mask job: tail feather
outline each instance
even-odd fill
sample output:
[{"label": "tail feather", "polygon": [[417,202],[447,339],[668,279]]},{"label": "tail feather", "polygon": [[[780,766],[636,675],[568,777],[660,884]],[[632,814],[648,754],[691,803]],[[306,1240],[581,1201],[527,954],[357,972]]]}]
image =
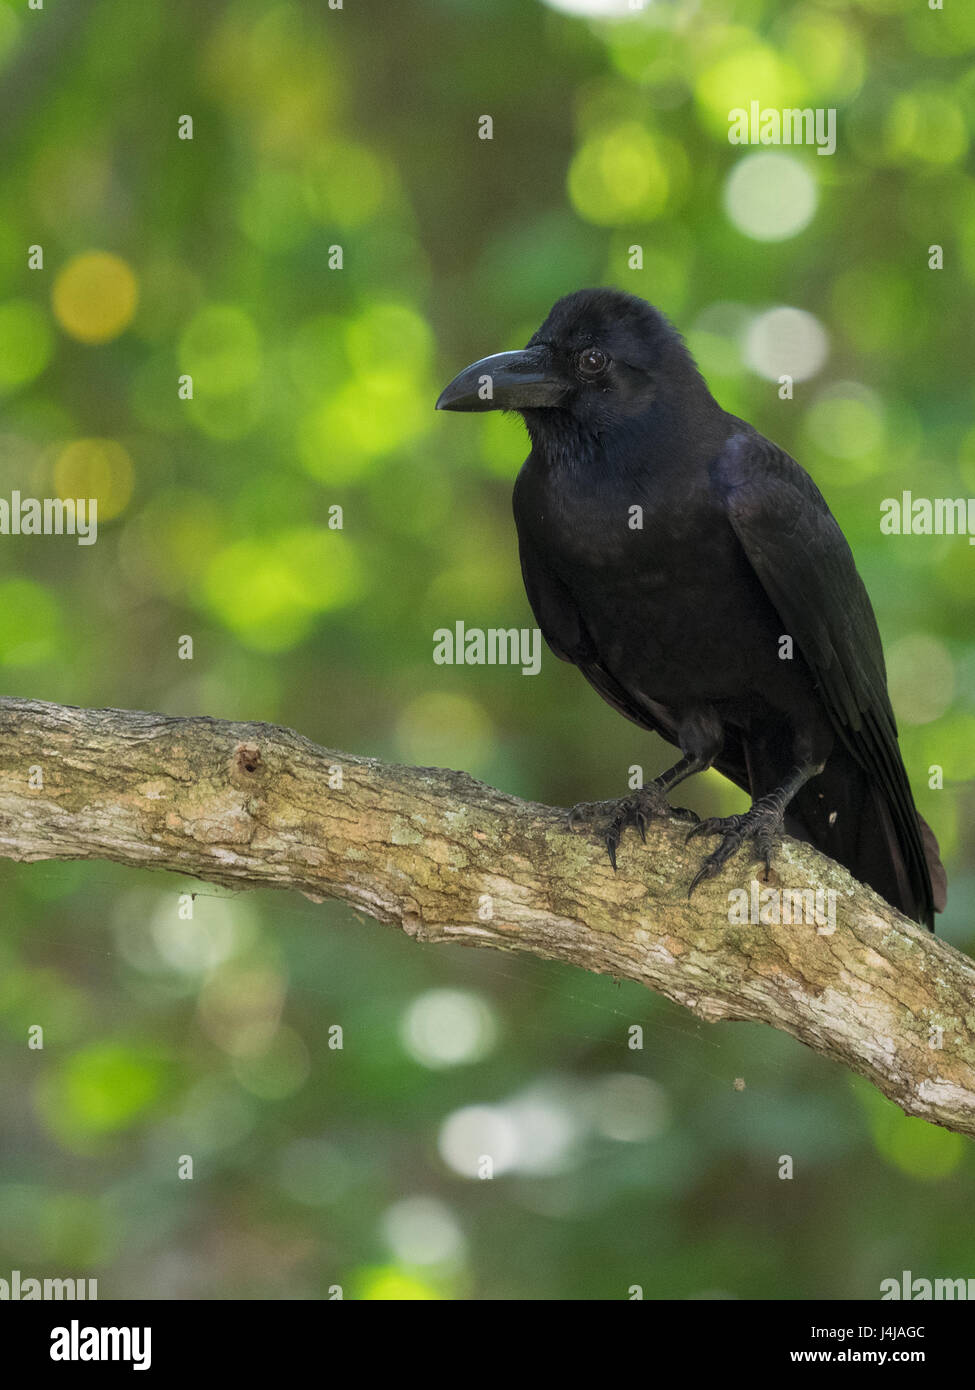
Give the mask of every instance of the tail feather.
[{"label": "tail feather", "polygon": [[945,909],[947,882],[936,838],[927,823],[918,815],[924,862],[902,842],[895,816],[883,792],[845,748],[837,747],[822,773],[803,787],[791,803],[785,824],[790,833],[812,844],[845,866],[855,877],[871,886],[896,908],[933,931],[933,913]]}]

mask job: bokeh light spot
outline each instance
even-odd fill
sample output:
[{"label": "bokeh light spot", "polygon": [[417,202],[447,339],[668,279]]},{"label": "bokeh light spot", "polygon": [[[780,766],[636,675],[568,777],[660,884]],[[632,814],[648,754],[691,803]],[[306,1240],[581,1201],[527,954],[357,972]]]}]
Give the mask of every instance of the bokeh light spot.
[{"label": "bokeh light spot", "polygon": [[420,374],[426,369],[432,352],[433,336],[429,326],[419,313],[405,304],[391,303],[373,303],[346,325],[345,338],[348,361],[355,370],[363,375],[408,367]]},{"label": "bokeh light spot", "polygon": [[573,16],[606,19],[633,18],[651,4],[654,0],[543,0],[550,8]]},{"label": "bokeh light spot", "polygon": [[254,960],[249,962],[233,961],[223,966],[207,979],[199,996],[198,1009],[201,1027],[208,1037],[234,1059],[256,1058],[267,1052],[279,1028],[286,987],[284,977],[271,962]]},{"label": "bokeh light spot", "polygon": [[261,370],[261,351],[259,335],[253,321],[241,308],[233,305],[208,305],[194,316],[184,333],[180,345],[180,370],[193,376],[194,395],[221,396],[239,392],[253,385]]},{"label": "bokeh light spot", "polygon": [[38,1094],[39,1107],[50,1130],[69,1147],[92,1138],[123,1130],[136,1122],[161,1096],[168,1068],[164,1060],[143,1046],[106,1042],[93,1044],[70,1058],[44,1080]]},{"label": "bokeh light spot", "polygon": [[432,429],[433,412],[429,407],[429,390],[424,392],[411,367],[377,371],[355,377],[326,398],[323,403],[299,418],[297,434],[298,455],[309,474],[333,485],[351,482],[367,475],[383,457],[412,444]]},{"label": "bokeh light spot", "polygon": [[365,145],[334,140],[325,148],[319,148],[307,163],[304,179],[304,194],[308,210],[320,223],[343,232],[357,229],[372,219],[379,211],[387,195],[390,181],[384,166],[376,154]]},{"label": "bokeh light spot", "polygon": [[207,974],[221,964],[234,953],[247,927],[253,931],[253,924],[247,906],[214,896],[202,898],[196,903],[193,919],[181,916],[170,897],[162,896],[147,926],[156,955],[151,968],[165,967],[191,976]]},{"label": "bokeh light spot", "polygon": [[840,382],[831,385],[819,394],[808,410],[805,421],[810,437],[816,446],[835,458],[855,466],[844,470],[848,482],[858,481],[876,470],[878,464],[876,456],[886,439],[885,410],[882,399],[867,387],[855,382]]},{"label": "bokeh light spot", "polygon": [[594,1122],[598,1131],[614,1141],[629,1143],[645,1143],[666,1129],[670,1121],[670,1109],[665,1092],[658,1084],[644,1077],[629,1073],[619,1073],[604,1076],[594,1088],[593,1099]]},{"label": "bokeh light spot", "polygon": [[593,135],[584,142],[573,158],[568,175],[569,196],[578,213],[589,222],[602,226],[653,220],[663,211],[675,185],[682,183],[686,174],[686,157],[681,146],[674,141],[655,135],[638,122],[624,122]]},{"label": "bokeh light spot", "polygon": [[814,9],[799,7],[793,10],[787,40],[789,53],[813,91],[836,106],[838,98],[847,101],[856,94],[863,82],[866,68],[863,40],[854,25],[818,6]]},{"label": "bokeh light spot", "polygon": [[362,1270],[356,1278],[357,1296],[360,1300],[375,1301],[417,1301],[441,1299],[444,1295],[430,1283],[410,1272],[396,1267]]},{"label": "bokeh light spot", "polygon": [[744,351],[746,361],[750,368],[765,379],[775,381],[786,374],[796,381],[806,380],[816,375],[826,362],[829,350],[829,341],[825,330],[816,317],[806,311],[789,306],[777,306],[756,316],[746,332]]},{"label": "bokeh light spot", "polygon": [[818,196],[817,181],[801,161],[790,154],[764,151],[747,155],[736,164],[726,180],[724,191],[724,207],[729,218],[738,230],[755,240],[776,241],[794,236],[808,226],[816,211]]},{"label": "bokeh light spot", "polygon": [[257,245],[268,252],[281,253],[299,246],[307,237],[311,225],[301,179],[289,169],[259,168],[242,196],[239,214],[240,223],[247,236]]},{"label": "bokeh light spot", "polygon": [[0,665],[7,667],[27,667],[42,664],[52,659],[57,652],[61,633],[60,609],[54,595],[42,585],[28,578],[12,577],[0,581]]},{"label": "bokeh light spot", "polygon": [[132,320],[139,299],[136,276],[126,262],[112,253],[91,251],[74,256],[58,273],[52,291],[53,308],[56,318],[66,332],[83,343],[95,345],[106,343],[120,335]]},{"label": "bokeh light spot", "polygon": [[941,717],[951,704],[954,697],[956,684],[954,662],[945,644],[929,634],[914,633],[899,639],[887,650],[886,659],[890,696],[899,722],[917,725],[929,723]]},{"label": "bokeh light spot", "polygon": [[0,305],[0,391],[21,386],[35,379],[44,369],[50,360],[53,344],[51,331],[45,314],[32,302],[21,300],[13,300]]},{"label": "bokeh light spot", "polygon": [[886,144],[889,155],[896,160],[906,157],[931,164],[951,164],[963,159],[969,144],[969,134],[964,112],[952,93],[946,87],[929,84],[898,95],[891,106],[887,121]]},{"label": "bokeh light spot", "polygon": [[453,1214],[444,1203],[433,1198],[417,1196],[400,1200],[387,1209],[382,1218],[383,1235],[397,1261],[405,1265],[432,1265],[456,1263],[464,1251],[464,1237]]},{"label": "bokeh light spot", "polygon": [[97,514],[99,523],[119,515],[131,500],[134,484],[134,466],[128,451],[116,440],[88,438],[72,441],[60,453],[55,464],[54,475],[58,497],[65,498],[97,498]]},{"label": "bokeh light spot", "polygon": [[696,99],[712,129],[727,136],[729,129],[729,112],[736,109],[749,110],[751,101],[761,94],[761,108],[766,109],[800,108],[805,106],[806,84],[801,70],[770,47],[755,40],[749,30],[742,28],[737,30],[729,29],[721,55],[700,68],[695,81]]},{"label": "bokeh light spot", "polygon": [[225,626],[256,651],[285,651],[306,637],[319,613],[337,608],[351,601],[359,591],[361,568],[355,547],[342,533],[322,528],[295,528],[262,538],[242,538],[219,550],[209,564],[203,583],[206,603]]},{"label": "bokeh light spot", "polygon": [[484,1106],[468,1106],[452,1113],[441,1126],[438,1143],[440,1154],[447,1166],[455,1172],[469,1178],[477,1178],[482,1170],[481,1159],[490,1159],[492,1175],[497,1176],[511,1170],[518,1151],[517,1129],[511,1117],[500,1107]]},{"label": "bokeh light spot", "polygon": [[485,1001],[472,993],[457,990],[439,989],[426,992],[413,1001],[402,1019],[400,1034],[405,1048],[419,1062],[432,1070],[477,1062],[489,1053],[496,1039],[497,1029],[494,1013]]}]

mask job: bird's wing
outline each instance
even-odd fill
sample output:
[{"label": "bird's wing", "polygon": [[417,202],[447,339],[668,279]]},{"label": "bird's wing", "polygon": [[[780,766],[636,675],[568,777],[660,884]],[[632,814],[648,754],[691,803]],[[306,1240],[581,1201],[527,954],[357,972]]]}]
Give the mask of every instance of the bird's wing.
[{"label": "bird's wing", "polygon": [[742,431],[732,435],[711,467],[712,493],[722,502],[731,525],[766,592],[809,667],[838,736],[887,798],[911,880],[920,902],[932,906],[932,890],[916,808],[898,747],[896,725],[888,694],[882,645],[873,610],[844,535],[812,479],[790,456],[759,434]]}]

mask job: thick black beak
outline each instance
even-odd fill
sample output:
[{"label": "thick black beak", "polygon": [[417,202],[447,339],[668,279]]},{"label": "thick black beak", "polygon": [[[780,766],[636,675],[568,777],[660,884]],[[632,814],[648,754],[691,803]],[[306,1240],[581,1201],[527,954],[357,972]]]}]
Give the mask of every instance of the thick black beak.
[{"label": "thick black beak", "polygon": [[556,405],[563,399],[570,387],[559,379],[549,347],[537,346],[518,351],[504,352],[481,359],[465,369],[448,384],[436,402],[436,409],[475,412],[503,409],[515,410]]}]

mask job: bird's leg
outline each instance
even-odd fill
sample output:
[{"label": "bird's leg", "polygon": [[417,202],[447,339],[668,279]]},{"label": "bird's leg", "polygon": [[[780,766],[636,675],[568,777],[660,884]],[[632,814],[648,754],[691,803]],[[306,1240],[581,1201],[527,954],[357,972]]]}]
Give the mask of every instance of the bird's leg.
[{"label": "bird's leg", "polygon": [[758,859],[764,861],[766,880],[770,872],[772,851],[782,832],[785,809],[796,793],[806,782],[822,770],[822,763],[795,766],[781,786],[754,802],[747,812],[726,817],[712,817],[699,822],[688,832],[687,841],[697,835],[722,835],[721,844],[704,861],[692,881],[688,893],[689,897],[702,880],[714,877],[747,840],[754,841]]},{"label": "bird's leg", "polygon": [[672,807],[667,800],[667,791],[695,773],[703,770],[711,764],[708,759],[686,755],[678,763],[642,788],[625,797],[608,801],[578,804],[568,813],[569,830],[575,830],[582,824],[601,822],[600,833],[604,838],[612,868],[616,870],[616,852],[626,826],[633,826],[639,830],[642,840],[646,843],[646,826],[654,818],[672,817],[689,822],[697,822],[698,818],[694,812],[684,808]]}]

